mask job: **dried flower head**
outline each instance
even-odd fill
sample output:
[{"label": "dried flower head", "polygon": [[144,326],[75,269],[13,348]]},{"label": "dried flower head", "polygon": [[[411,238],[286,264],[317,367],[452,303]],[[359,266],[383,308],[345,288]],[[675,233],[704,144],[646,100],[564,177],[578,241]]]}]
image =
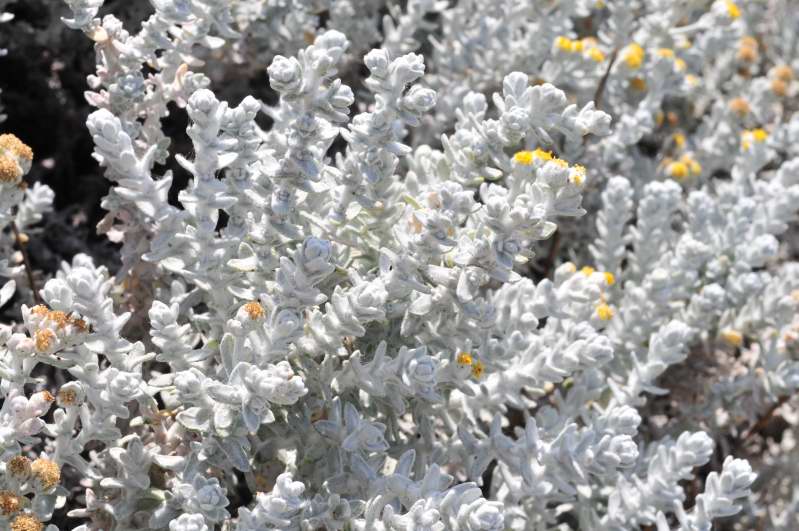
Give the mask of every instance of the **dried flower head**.
[{"label": "dried flower head", "polygon": [[20,482],[25,481],[29,476],[31,472],[31,462],[27,457],[19,455],[11,458],[6,465],[6,470],[12,478]]},{"label": "dried flower head", "polygon": [[22,175],[22,171],[18,164],[10,157],[0,154],[0,182],[9,183],[16,182]]},{"label": "dried flower head", "polygon": [[596,308],[596,313],[601,321],[607,321],[611,319],[614,315],[614,311],[609,305],[605,303],[600,303]]},{"label": "dried flower head", "polygon": [[738,97],[731,100],[728,105],[730,110],[739,116],[743,117],[749,114],[750,110],[749,104],[745,98],[741,97]]},{"label": "dried flower head", "polygon": [[773,77],[787,83],[793,80],[794,75],[792,69],[789,65],[783,64],[773,68],[771,74],[772,72]]},{"label": "dried flower head", "polygon": [[19,138],[12,134],[4,134],[0,136],[0,149],[4,149],[27,161],[31,161],[33,158],[33,152],[31,148],[22,142]]},{"label": "dried flower head", "polygon": [[17,513],[22,509],[22,500],[20,496],[13,492],[6,490],[2,490],[0,493],[0,516],[8,517]]},{"label": "dried flower head", "polygon": [[34,338],[35,342],[36,350],[41,353],[47,352],[52,346],[56,338],[55,334],[52,330],[44,328],[36,331]]},{"label": "dried flower head", "polygon": [[31,473],[34,478],[37,479],[44,490],[49,490],[58,484],[60,480],[61,472],[60,467],[54,462],[45,458],[38,458],[31,465]]},{"label": "dried flower head", "polygon": [[42,531],[44,527],[43,523],[38,519],[32,515],[25,514],[17,516],[11,523],[11,531]]},{"label": "dried flower head", "polygon": [[739,61],[747,63],[753,63],[757,60],[759,45],[756,39],[750,36],[744,36],[740,42],[737,57]]},{"label": "dried flower head", "polygon": [[251,320],[258,320],[264,317],[265,313],[263,306],[257,301],[252,301],[245,304],[244,308]]}]

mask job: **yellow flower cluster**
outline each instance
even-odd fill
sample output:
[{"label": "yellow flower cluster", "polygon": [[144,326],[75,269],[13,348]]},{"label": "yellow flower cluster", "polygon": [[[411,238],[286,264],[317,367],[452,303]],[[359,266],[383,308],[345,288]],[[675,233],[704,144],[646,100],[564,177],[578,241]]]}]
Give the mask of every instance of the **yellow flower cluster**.
[{"label": "yellow flower cluster", "polygon": [[765,130],[761,128],[756,129],[744,131],[741,135],[741,146],[744,151],[748,151],[751,147],[753,142],[759,144],[763,143],[768,139],[768,134]]},{"label": "yellow flower cluster", "polygon": [[484,364],[479,359],[475,359],[469,352],[460,352],[455,360],[460,367],[471,367],[471,375],[476,379],[480,379],[484,372],[485,368]]},{"label": "yellow flower cluster", "polygon": [[675,160],[668,158],[664,160],[663,164],[665,168],[665,173],[670,177],[678,181],[682,181],[690,177],[695,177],[700,175],[702,170],[701,164],[694,159],[690,154],[684,154],[679,159]]},{"label": "yellow flower cluster", "polygon": [[631,43],[622,50],[621,54],[621,58],[628,67],[633,70],[638,69],[642,66],[645,56],[645,51],[638,43]]},{"label": "yellow flower cluster", "polygon": [[537,148],[532,151],[527,150],[516,152],[512,159],[518,164],[525,166],[533,165],[537,161],[544,163],[552,163],[563,168],[570,168],[569,180],[575,185],[580,186],[585,181],[586,175],[586,168],[578,164],[571,166],[568,161],[555,157],[551,152]]},{"label": "yellow flower cluster", "polygon": [[741,13],[739,8],[735,2],[729,0],[725,2],[728,16],[732,19],[736,19],[740,17]]},{"label": "yellow flower cluster", "polygon": [[[600,302],[595,309],[597,317],[602,321],[609,321],[615,314],[614,310],[607,304],[604,292],[600,296]],[[609,287],[614,285],[616,281],[614,273],[608,272],[599,272],[603,277],[605,284]],[[580,273],[587,277],[590,277],[598,272],[591,266],[585,266],[580,269]]]},{"label": "yellow flower cluster", "polygon": [[555,49],[568,53],[579,53],[596,62],[600,63],[605,60],[605,55],[596,45],[596,40],[590,37],[583,39],[572,40],[564,36],[560,36],[555,39],[554,44]]},{"label": "yellow flower cluster", "polygon": [[657,55],[660,57],[672,60],[674,64],[675,69],[680,72],[684,71],[686,69],[687,65],[685,61],[682,58],[676,57],[674,50],[670,48],[661,48],[657,51]]}]

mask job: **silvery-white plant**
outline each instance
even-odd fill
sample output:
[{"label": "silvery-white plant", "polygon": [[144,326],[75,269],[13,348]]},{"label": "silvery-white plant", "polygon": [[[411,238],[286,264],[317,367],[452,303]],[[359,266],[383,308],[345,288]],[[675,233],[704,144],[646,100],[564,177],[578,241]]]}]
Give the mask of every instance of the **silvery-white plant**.
[{"label": "silvery-white plant", "polygon": [[[796,394],[799,387],[799,270],[795,237],[799,195],[799,119],[793,117],[798,61],[793,43],[799,10],[787,0],[666,2],[662,0],[439,2],[151,0],[153,12],[135,33],[112,14],[99,18],[104,0],[68,0],[64,23],[94,40],[98,63],[86,94],[95,158],[111,184],[98,230],[120,244],[121,267],[114,273],[79,253],[33,294],[14,246],[47,214],[53,193],[43,185],[21,188],[33,154],[17,137],[0,136],[0,224],[3,230],[0,306],[15,298],[19,318],[0,329],[0,524],[16,531],[39,531],[61,509],[79,530],[390,531],[617,530],[795,529],[799,518]],[[252,96],[225,102],[224,68],[268,78],[271,104]],[[176,154],[161,122],[174,112],[187,113],[190,155]],[[189,180],[175,197],[171,159]],[[783,420],[778,439],[766,432],[775,414]]]}]

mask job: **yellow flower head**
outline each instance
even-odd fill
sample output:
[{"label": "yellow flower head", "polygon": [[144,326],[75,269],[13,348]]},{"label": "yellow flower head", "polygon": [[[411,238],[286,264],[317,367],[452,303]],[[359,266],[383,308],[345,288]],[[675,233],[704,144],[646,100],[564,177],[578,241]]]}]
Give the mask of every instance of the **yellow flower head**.
[{"label": "yellow flower head", "polygon": [[644,49],[638,43],[632,43],[625,47],[622,52],[622,59],[630,69],[639,69],[643,64],[645,53]]},{"label": "yellow flower head", "polygon": [[533,151],[521,151],[516,153],[513,158],[516,163],[523,165],[532,165],[535,160],[548,161],[553,160],[553,156],[551,152],[537,148]]},{"label": "yellow flower head", "polygon": [[615,276],[613,273],[609,272],[604,272],[603,274],[605,278],[606,284],[609,286],[613,286],[615,283]]},{"label": "yellow flower head", "polygon": [[671,177],[677,180],[681,180],[686,178],[689,174],[689,168],[684,162],[680,161],[675,161],[668,164],[666,168],[666,173]]},{"label": "yellow flower head", "polygon": [[458,365],[462,367],[471,366],[473,360],[471,355],[467,352],[460,352],[456,359]]},{"label": "yellow flower head", "polygon": [[595,62],[600,63],[605,60],[605,55],[599,48],[593,47],[588,50],[588,57]]},{"label": "yellow flower head", "polygon": [[678,149],[682,149],[684,147],[686,139],[685,140],[685,135],[681,133],[674,133],[672,136],[672,141],[673,139],[674,143]]},{"label": "yellow flower head", "polygon": [[585,266],[581,269],[581,273],[586,276],[591,276],[595,271],[594,267],[589,266]]},{"label": "yellow flower head", "polygon": [[739,331],[731,329],[725,329],[719,334],[722,340],[729,345],[736,347],[740,347],[743,342],[743,335]]},{"label": "yellow flower head", "polygon": [[739,7],[733,1],[729,0],[725,2],[728,16],[732,19],[736,19],[740,17],[741,13]]},{"label": "yellow flower head", "polygon": [[614,311],[610,306],[605,303],[601,303],[596,307],[596,311],[597,315],[601,321],[607,321],[611,319],[614,315]]},{"label": "yellow flower head", "polygon": [[531,165],[533,162],[533,151],[520,151],[515,154],[513,158],[516,163],[523,165]]},{"label": "yellow flower head", "polygon": [[749,130],[742,132],[742,138],[741,145],[743,150],[745,151],[749,150],[753,142],[758,143],[762,143],[766,141],[768,137],[768,133],[762,128],[756,128],[758,129]]},{"label": "yellow flower head", "polygon": [[656,53],[660,57],[673,59],[675,56],[673,49],[667,48],[659,48]]},{"label": "yellow flower head", "polygon": [[691,157],[691,156],[687,154],[681,157],[680,161],[688,166],[689,172],[692,176],[697,176],[701,174],[702,170],[701,164]]},{"label": "yellow flower head", "polygon": [[571,39],[564,36],[558,36],[555,40],[555,46],[559,49],[566,52],[571,52],[572,43]]}]

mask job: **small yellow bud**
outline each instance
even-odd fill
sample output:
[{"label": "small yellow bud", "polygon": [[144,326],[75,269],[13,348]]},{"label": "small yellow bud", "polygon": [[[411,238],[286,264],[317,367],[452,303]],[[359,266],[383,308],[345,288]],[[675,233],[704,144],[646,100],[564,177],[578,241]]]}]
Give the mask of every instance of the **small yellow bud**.
[{"label": "small yellow bud", "polygon": [[588,53],[589,58],[594,61],[600,63],[605,60],[605,56],[603,52],[598,48],[594,47],[589,50]]},{"label": "small yellow bud", "polygon": [[555,46],[559,49],[566,52],[571,52],[572,44],[572,40],[564,36],[558,36],[555,40]]},{"label": "small yellow bud", "polygon": [[721,339],[728,344],[735,347],[740,347],[743,342],[743,337],[741,333],[735,330],[731,329],[726,329],[720,333]]},{"label": "small yellow bud", "polygon": [[607,321],[611,319],[614,315],[614,311],[610,306],[605,303],[602,303],[597,306],[596,311],[597,315],[601,321]]},{"label": "small yellow bud", "polygon": [[738,19],[741,15],[740,9],[738,7],[733,1],[728,0],[726,3],[727,13],[731,19]]},{"label": "small yellow bud", "polygon": [[575,165],[572,167],[572,171],[570,175],[570,180],[574,185],[579,186],[585,181],[586,174],[586,170],[584,166],[580,165]]},{"label": "small yellow bud", "polygon": [[622,52],[622,59],[630,69],[638,69],[642,66],[645,56],[645,51],[638,43],[632,43],[625,47]]},{"label": "small yellow bud", "polygon": [[585,266],[581,269],[581,273],[586,276],[591,276],[595,271],[594,267],[589,266]]},{"label": "small yellow bud", "polygon": [[470,366],[472,365],[472,357],[469,353],[465,352],[458,353],[458,355],[456,360],[458,364],[463,367]]},{"label": "small yellow bud", "polygon": [[656,53],[659,57],[668,58],[674,59],[675,55],[675,54],[673,50],[669,48],[659,48]]},{"label": "small yellow bud", "polygon": [[686,139],[685,138],[684,134],[680,133],[674,133],[672,136],[672,140],[673,140],[677,148],[681,149],[684,147]]},{"label": "small yellow bud", "polygon": [[756,141],[760,143],[764,142],[768,138],[768,134],[764,129],[760,128],[752,130],[752,135],[755,140]]},{"label": "small yellow bud", "polygon": [[606,284],[609,286],[613,286],[615,283],[615,276],[613,273],[609,272],[604,272],[603,274],[605,278]]},{"label": "small yellow bud", "polygon": [[689,169],[687,165],[683,162],[679,161],[674,161],[667,165],[666,171],[669,176],[677,180],[681,180],[687,177],[689,173]]},{"label": "small yellow bud", "polygon": [[523,165],[531,165],[534,159],[532,151],[520,151],[515,154],[513,158],[516,163]]}]

